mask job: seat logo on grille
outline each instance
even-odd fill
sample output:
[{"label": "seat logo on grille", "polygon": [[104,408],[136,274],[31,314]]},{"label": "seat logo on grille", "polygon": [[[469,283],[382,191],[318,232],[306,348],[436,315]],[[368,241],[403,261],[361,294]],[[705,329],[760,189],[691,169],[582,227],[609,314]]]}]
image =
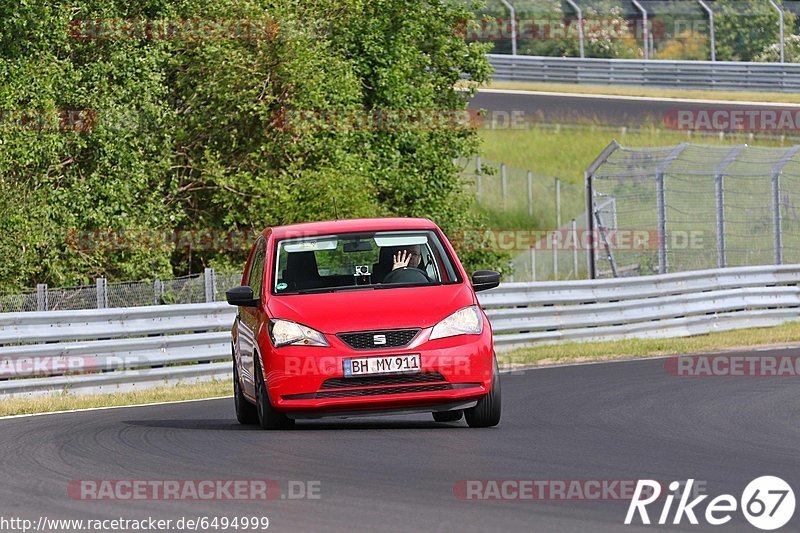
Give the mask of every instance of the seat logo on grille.
[{"label": "seat logo on grille", "polygon": [[377,334],[373,336],[373,344],[376,345],[385,345],[386,343],[386,336],[383,334]]}]

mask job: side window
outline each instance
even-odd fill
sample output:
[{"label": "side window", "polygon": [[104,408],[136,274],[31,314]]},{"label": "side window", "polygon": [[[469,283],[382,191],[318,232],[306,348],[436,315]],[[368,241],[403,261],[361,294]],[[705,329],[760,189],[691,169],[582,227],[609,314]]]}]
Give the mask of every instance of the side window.
[{"label": "side window", "polygon": [[263,274],[265,259],[265,243],[264,239],[260,239],[257,243],[248,278],[248,284],[253,290],[254,297],[260,297],[262,292],[263,278]]}]

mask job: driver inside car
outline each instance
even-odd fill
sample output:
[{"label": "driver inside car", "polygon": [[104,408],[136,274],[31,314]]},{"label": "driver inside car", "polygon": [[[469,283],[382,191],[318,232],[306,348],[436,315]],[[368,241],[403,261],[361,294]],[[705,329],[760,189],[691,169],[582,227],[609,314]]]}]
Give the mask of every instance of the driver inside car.
[{"label": "driver inside car", "polygon": [[404,268],[415,268],[424,274],[430,280],[425,271],[419,267],[422,259],[420,245],[411,245],[396,252],[393,256],[393,264],[392,271]]}]

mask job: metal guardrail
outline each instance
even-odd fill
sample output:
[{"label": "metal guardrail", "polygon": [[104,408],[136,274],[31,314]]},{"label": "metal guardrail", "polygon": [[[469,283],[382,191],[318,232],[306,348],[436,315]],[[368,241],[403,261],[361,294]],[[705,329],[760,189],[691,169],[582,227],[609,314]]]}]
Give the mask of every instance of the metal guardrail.
[{"label": "metal guardrail", "polygon": [[494,69],[493,79],[500,81],[514,81],[606,85],[626,85],[683,89],[712,89],[795,92],[800,90],[800,64],[743,62],[610,59],[506,55],[489,53],[488,58]]},{"label": "metal guardrail", "polygon": [[[749,327],[769,326],[800,319],[800,265],[731,268],[628,278],[550,282],[508,283],[478,296],[491,321],[498,350],[546,342],[585,341],[682,336]],[[27,395],[61,392],[109,392],[202,379],[229,379],[231,374],[229,330],[236,311],[223,302],[212,303],[44,313],[9,313],[0,315],[0,378],[19,377],[0,381],[0,396]],[[31,364],[33,360],[42,362],[35,377],[23,378],[7,371]]]}]

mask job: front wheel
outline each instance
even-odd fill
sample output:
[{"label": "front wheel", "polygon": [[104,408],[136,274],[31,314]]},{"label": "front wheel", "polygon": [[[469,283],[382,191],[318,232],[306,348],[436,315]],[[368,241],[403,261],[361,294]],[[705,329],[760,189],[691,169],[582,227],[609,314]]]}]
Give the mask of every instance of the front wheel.
[{"label": "front wheel", "polygon": [[466,421],[469,427],[491,427],[495,426],[499,423],[501,416],[501,392],[499,375],[499,371],[495,362],[491,390],[487,395],[480,399],[475,407],[465,410],[465,415]]},{"label": "front wheel", "polygon": [[262,429],[280,429],[290,427],[294,425],[294,420],[289,418],[284,414],[274,409],[269,399],[263,372],[260,367],[260,355],[254,354],[255,360],[256,384],[256,396],[257,400],[256,404],[259,424]]}]

